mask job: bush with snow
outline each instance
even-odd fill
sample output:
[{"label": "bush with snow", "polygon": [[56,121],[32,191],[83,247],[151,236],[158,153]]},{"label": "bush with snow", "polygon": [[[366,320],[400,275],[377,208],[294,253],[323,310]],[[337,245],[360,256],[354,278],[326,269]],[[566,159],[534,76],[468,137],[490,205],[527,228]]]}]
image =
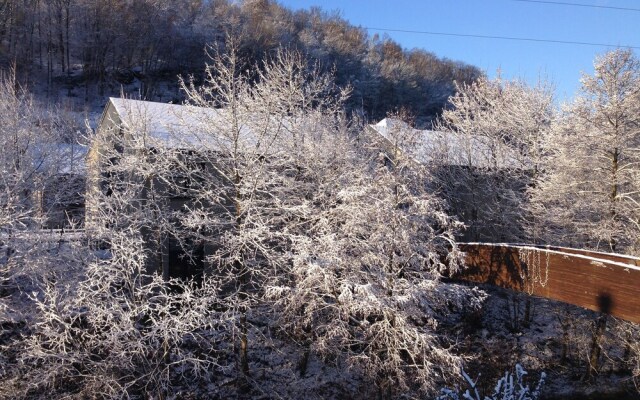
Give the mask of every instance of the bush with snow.
[{"label": "bush with snow", "polygon": [[539,382],[532,389],[524,383],[524,378],[528,373],[520,364],[516,364],[515,369],[515,376],[513,372],[505,372],[505,375],[498,380],[491,395],[482,397],[477,388],[478,381],[471,378],[463,371],[461,371],[467,387],[463,392],[459,389],[454,390],[446,388],[441,391],[443,394],[436,399],[441,400],[538,400],[541,396],[546,374],[542,371]]}]

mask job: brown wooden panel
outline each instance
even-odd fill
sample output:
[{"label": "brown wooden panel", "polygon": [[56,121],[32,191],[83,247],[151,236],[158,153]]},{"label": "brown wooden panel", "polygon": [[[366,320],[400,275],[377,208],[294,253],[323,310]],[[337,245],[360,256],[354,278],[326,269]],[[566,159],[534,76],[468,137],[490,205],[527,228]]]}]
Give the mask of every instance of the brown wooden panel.
[{"label": "brown wooden panel", "polygon": [[513,243],[506,243],[506,245],[517,247],[534,247],[544,249],[553,250],[566,253],[582,255],[590,257],[629,264],[637,266],[640,266],[640,257],[636,257],[617,253],[610,253],[595,251],[563,247],[544,245],[536,245]]},{"label": "brown wooden panel", "polygon": [[[455,278],[481,283],[487,283],[510,289],[564,302],[597,311],[604,312],[629,321],[640,323],[640,267],[636,266],[634,257],[591,252],[574,249],[545,248],[517,245],[475,244],[460,244],[461,249],[466,252],[466,263],[468,268],[458,274]],[[634,263],[617,262],[617,260],[630,260]],[[607,254],[606,259],[601,255]]]}]

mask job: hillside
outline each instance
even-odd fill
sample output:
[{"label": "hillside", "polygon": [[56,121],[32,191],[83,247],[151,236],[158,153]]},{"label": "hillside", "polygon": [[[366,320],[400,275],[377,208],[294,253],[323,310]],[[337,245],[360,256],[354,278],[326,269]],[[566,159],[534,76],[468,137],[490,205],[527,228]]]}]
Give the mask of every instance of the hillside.
[{"label": "hillside", "polygon": [[184,0],[181,8],[166,0],[122,1],[59,0],[44,2],[17,2],[0,0],[0,68],[5,69],[15,64],[22,83],[36,91],[39,96],[51,102],[70,104],[78,109],[102,107],[108,95],[119,95],[121,90],[128,95],[154,101],[182,101],[182,96],[177,85],[177,76],[194,75],[197,82],[201,78],[208,59],[205,49],[212,45],[224,48],[226,40],[230,37],[239,42],[242,56],[247,65],[252,65],[272,55],[279,46],[300,50],[307,56],[310,63],[318,62],[324,70],[334,70],[337,84],[342,86],[351,85],[354,89],[346,106],[372,122],[384,118],[389,111],[402,107],[409,109],[423,125],[440,112],[455,89],[453,81],[470,82],[481,75],[479,69],[470,65],[441,58],[422,49],[405,50],[391,38],[369,35],[365,29],[352,25],[337,14],[316,9],[292,11],[272,0],[243,1],[219,0]]}]

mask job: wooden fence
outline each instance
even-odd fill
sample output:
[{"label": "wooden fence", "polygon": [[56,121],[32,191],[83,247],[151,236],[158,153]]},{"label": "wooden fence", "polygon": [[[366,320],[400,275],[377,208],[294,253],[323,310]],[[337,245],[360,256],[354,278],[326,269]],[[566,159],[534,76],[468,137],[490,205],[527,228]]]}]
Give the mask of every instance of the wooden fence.
[{"label": "wooden fence", "polygon": [[467,269],[459,273],[455,278],[480,283],[486,283],[579,306],[596,311],[603,312],[636,323],[640,323],[640,258],[616,254],[605,253],[558,247],[504,244],[464,243],[459,246],[466,254]]}]

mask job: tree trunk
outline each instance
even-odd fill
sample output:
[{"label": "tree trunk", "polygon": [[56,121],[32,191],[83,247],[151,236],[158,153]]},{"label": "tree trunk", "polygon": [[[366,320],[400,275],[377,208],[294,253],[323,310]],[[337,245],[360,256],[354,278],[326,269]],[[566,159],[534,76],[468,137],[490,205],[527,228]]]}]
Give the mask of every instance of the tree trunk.
[{"label": "tree trunk", "polygon": [[[616,146],[613,153],[612,164],[612,182],[610,200],[610,211],[612,222],[614,225],[614,233],[615,231],[615,222],[617,219],[617,210],[616,206],[618,191],[618,174],[619,164],[618,166],[619,158],[619,150]],[[612,251],[615,252],[616,248],[617,241],[614,234],[610,241],[610,246]]]},{"label": "tree trunk", "polygon": [[240,349],[240,358],[241,370],[244,376],[249,376],[248,351],[247,323],[246,312],[243,312],[240,318],[240,323],[241,335],[240,340],[241,344]]},{"label": "tree trunk", "polygon": [[66,42],[66,47],[65,45],[66,53],[66,60],[67,70],[70,74],[70,46],[69,42],[70,42],[69,36],[70,28],[70,2],[68,1],[67,0],[65,8],[66,16],[65,20]]},{"label": "tree trunk", "polygon": [[60,51],[61,72],[63,73],[66,72],[66,63],[65,50],[63,22],[63,13],[62,8],[58,10],[58,44]]},{"label": "tree trunk", "polygon": [[596,322],[596,328],[593,336],[590,350],[589,363],[587,374],[588,379],[592,379],[593,375],[598,373],[598,363],[600,358],[601,352],[601,343],[606,327],[608,315],[604,314],[599,316]]},{"label": "tree trunk", "polygon": [[532,304],[531,298],[527,297],[525,300],[525,307],[523,321],[523,325],[528,328],[529,327],[533,317]]},{"label": "tree trunk", "polygon": [[301,378],[304,378],[306,374],[308,366],[308,362],[310,357],[310,345],[311,344],[307,343],[304,346],[303,353],[298,363],[298,368],[299,374]]}]

